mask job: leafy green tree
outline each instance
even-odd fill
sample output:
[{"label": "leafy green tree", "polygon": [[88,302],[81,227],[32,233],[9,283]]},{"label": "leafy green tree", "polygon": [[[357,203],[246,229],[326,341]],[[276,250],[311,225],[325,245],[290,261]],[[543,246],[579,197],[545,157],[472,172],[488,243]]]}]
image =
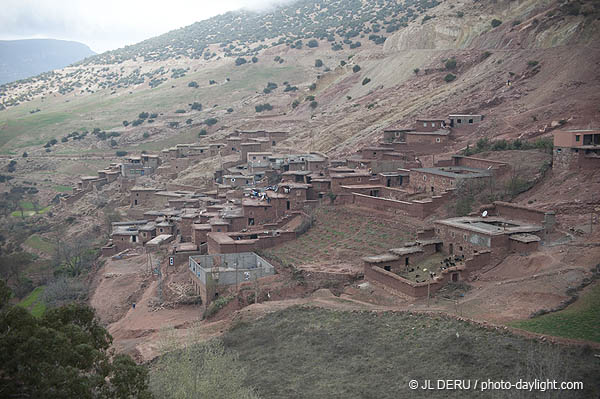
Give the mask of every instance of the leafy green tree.
[{"label": "leafy green tree", "polygon": [[152,398],[148,386],[148,373],[144,366],[137,366],[129,356],[117,355],[111,360],[110,346],[113,338],[99,323],[95,317],[93,309],[86,305],[74,304],[48,310],[40,319],[34,317],[24,308],[7,304],[8,295],[5,283],[0,282],[0,396],[7,398],[95,398]]}]

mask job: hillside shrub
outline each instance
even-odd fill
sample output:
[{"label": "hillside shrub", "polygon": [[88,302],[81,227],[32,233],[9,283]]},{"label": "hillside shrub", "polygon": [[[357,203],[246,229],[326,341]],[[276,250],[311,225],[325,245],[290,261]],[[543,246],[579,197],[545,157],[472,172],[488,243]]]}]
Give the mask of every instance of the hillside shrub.
[{"label": "hillside shrub", "polygon": [[313,91],[315,90],[317,86],[316,83],[312,83],[309,87],[309,90]]},{"label": "hillside shrub", "polygon": [[450,59],[449,59],[445,62],[445,66],[446,70],[453,70],[456,68],[457,64],[456,59],[452,58]]},{"label": "hillside shrub", "polygon": [[194,110],[201,111],[202,109],[202,104],[198,102],[194,102],[191,106],[191,109]]},{"label": "hillside shrub", "polygon": [[315,67],[319,68],[323,66],[323,61],[320,59],[316,59],[315,62]]},{"label": "hillside shrub", "polygon": [[204,122],[206,125],[211,126],[215,125],[218,121],[216,118],[209,118],[204,121]]},{"label": "hillside shrub", "polygon": [[200,130],[198,134],[199,137],[204,136],[208,135],[207,134],[207,130],[203,128],[203,129]]},{"label": "hillside shrub", "polygon": [[233,108],[228,108],[227,111],[227,113],[231,113],[235,111],[234,110]]},{"label": "hillside shrub", "polygon": [[121,151],[116,151],[116,156],[121,157],[125,156],[129,153],[126,151],[125,151],[119,150]]},{"label": "hillside shrub", "polygon": [[419,75],[417,74],[421,71],[420,70],[419,68],[415,68],[413,71],[415,75]]},{"label": "hillside shrub", "polygon": [[318,106],[318,102],[317,101],[313,101],[310,103],[310,107],[313,109],[314,109]]},{"label": "hillside shrub", "polygon": [[150,135],[148,132],[144,132],[143,134],[143,138],[147,139],[148,137],[149,139]]},{"label": "hillside shrub", "polygon": [[355,65],[352,70],[353,70],[354,73],[356,73],[360,71],[361,69],[362,68],[358,65]]},{"label": "hillside shrub", "polygon": [[454,81],[456,78],[455,74],[449,73],[444,77],[444,80],[448,83]]},{"label": "hillside shrub", "polygon": [[495,28],[501,25],[502,23],[502,21],[497,19],[493,19],[491,22],[491,26],[494,28]]},{"label": "hillside shrub", "polygon": [[191,123],[192,125],[193,119],[190,118],[186,120],[186,124],[190,125]]},{"label": "hillside shrub", "polygon": [[528,67],[534,67],[538,65],[539,63],[539,62],[535,60],[532,60],[528,61]]},{"label": "hillside shrub", "polygon": [[130,123],[126,120],[125,119],[122,123],[124,127],[127,127],[129,124]]},{"label": "hillside shrub", "polygon": [[307,46],[311,48],[315,48],[319,45],[317,40],[313,39],[311,39],[307,44]]},{"label": "hillside shrub", "polygon": [[149,113],[147,112],[143,112],[138,115],[139,120],[140,119],[147,119],[149,117]]},{"label": "hillside shrub", "polygon": [[247,63],[247,61],[246,59],[242,57],[238,57],[235,61],[235,65],[238,66],[240,66]]},{"label": "hillside shrub", "polygon": [[264,104],[260,104],[255,106],[255,111],[258,113],[265,111],[269,111],[273,109],[272,105],[268,104],[270,103],[266,103]]},{"label": "hillside shrub", "polygon": [[188,83],[188,87],[197,88],[199,87],[199,85],[196,81],[192,81]]},{"label": "hillside shrub", "polygon": [[252,60],[252,63],[256,63],[260,60],[255,56],[253,56],[251,60]]},{"label": "hillside shrub", "polygon": [[362,82],[362,84],[363,86],[367,84],[371,81],[371,79],[367,77],[368,78],[365,78]]},{"label": "hillside shrub", "polygon": [[180,114],[182,114],[186,112],[184,109],[177,109],[175,112],[175,113]]}]

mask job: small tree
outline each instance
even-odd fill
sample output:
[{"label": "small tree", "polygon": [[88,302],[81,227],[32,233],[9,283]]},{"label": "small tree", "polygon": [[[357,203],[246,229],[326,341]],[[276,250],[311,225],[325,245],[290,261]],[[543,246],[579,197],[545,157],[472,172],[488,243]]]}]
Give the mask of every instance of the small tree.
[{"label": "small tree", "polygon": [[129,124],[130,123],[126,120],[125,119],[122,123],[124,127],[127,127]]},{"label": "small tree", "polygon": [[238,66],[240,66],[247,63],[247,61],[246,59],[242,57],[238,57],[235,61],[235,65]]},{"label": "small tree", "polygon": [[207,130],[203,128],[203,129],[200,130],[198,134],[199,137],[206,136],[207,134]]},{"label": "small tree", "polygon": [[316,59],[315,62],[315,67],[319,68],[323,66],[323,61],[320,59]]},{"label": "small tree", "polygon": [[307,44],[307,46],[311,48],[314,48],[318,47],[319,44],[317,40],[315,39],[311,39]]},{"label": "small tree", "polygon": [[448,70],[452,70],[456,68],[457,64],[456,59],[452,58],[450,59],[448,59],[445,63],[445,68]]},{"label": "small tree", "polygon": [[253,56],[252,59],[252,63],[256,63],[260,60],[255,56]]},{"label": "small tree", "polygon": [[491,26],[494,28],[495,28],[501,25],[502,23],[502,21],[497,19],[493,19],[491,22]]},{"label": "small tree", "polygon": [[356,73],[360,71],[361,69],[362,68],[358,65],[354,65],[353,69],[352,69],[354,73]]},{"label": "small tree", "polygon": [[218,121],[216,118],[209,118],[204,121],[204,122],[206,125],[211,126],[215,125]]},{"label": "small tree", "polygon": [[194,110],[201,111],[202,109],[202,104],[198,102],[193,102],[195,103],[191,104],[191,109]]},{"label": "small tree", "polygon": [[28,153],[26,152],[25,151],[22,155],[23,158],[27,158],[28,157]]},{"label": "small tree", "polygon": [[317,101],[313,101],[310,103],[310,107],[313,109],[314,109],[318,106],[318,102]]},{"label": "small tree", "polygon": [[421,71],[420,70],[419,68],[415,68],[413,71],[415,75],[419,75],[417,74]]},{"label": "small tree", "polygon": [[444,80],[448,83],[454,81],[456,78],[456,76],[451,73],[449,73],[445,76]]}]

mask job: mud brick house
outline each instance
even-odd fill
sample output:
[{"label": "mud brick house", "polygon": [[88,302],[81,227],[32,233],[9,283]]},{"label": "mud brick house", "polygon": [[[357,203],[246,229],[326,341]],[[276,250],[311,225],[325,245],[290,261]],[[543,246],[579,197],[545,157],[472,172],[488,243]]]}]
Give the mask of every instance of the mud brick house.
[{"label": "mud brick house", "polygon": [[196,294],[200,295],[203,303],[207,305],[212,301],[226,295],[232,290],[237,290],[240,286],[244,285],[248,286],[257,282],[260,278],[271,275],[275,273],[274,267],[261,257],[252,252],[246,252],[242,253],[210,255],[189,256],[189,269],[192,283],[196,290]]},{"label": "mud brick house", "polygon": [[133,187],[130,191],[130,207],[150,207],[156,205],[156,198],[155,194],[161,190],[155,188],[139,187]]},{"label": "mud brick house", "polygon": [[121,175],[127,178],[131,178],[152,175],[160,165],[161,161],[158,155],[143,154],[140,156],[130,156],[125,158],[125,162],[121,164]]},{"label": "mud brick house", "polygon": [[248,158],[248,153],[251,152],[262,152],[264,149],[260,142],[252,141],[254,142],[244,142],[240,144],[240,159],[244,162],[246,162]]},{"label": "mud brick house", "polygon": [[248,165],[248,169],[251,173],[256,170],[260,170],[263,171],[270,168],[270,158],[273,154],[270,152],[249,152],[247,155],[247,159],[246,161]]},{"label": "mud brick house", "polygon": [[231,136],[226,139],[226,147],[223,154],[231,154],[236,153],[241,151],[241,149],[242,137],[236,136]]},{"label": "mud brick house", "polygon": [[379,173],[378,175],[380,182],[380,184],[386,187],[400,187],[408,185],[410,173],[409,170],[399,170],[395,172],[387,172]]},{"label": "mud brick house", "polygon": [[513,252],[523,253],[536,251],[541,240],[540,235],[544,237],[545,229],[543,225],[501,216],[468,216],[434,221],[436,236],[443,240],[445,252],[451,255],[458,255],[471,256],[483,250],[489,250],[492,254],[492,260],[497,263],[503,259],[508,253]]},{"label": "mud brick house", "polygon": [[483,121],[484,116],[479,114],[450,114],[448,120],[449,118],[449,126],[454,129],[462,131],[472,130],[475,126]]},{"label": "mud brick house", "polygon": [[144,245],[149,241],[155,237],[156,237],[156,223],[154,222],[149,222],[141,226],[139,226],[138,230],[139,232],[138,237],[143,246]]},{"label": "mud brick house", "polygon": [[213,254],[236,253],[254,251],[258,249],[265,249],[295,239],[297,234],[293,231],[289,231],[276,229],[274,230],[262,230],[243,232],[211,232],[207,234],[208,253]]},{"label": "mud brick house", "polygon": [[372,177],[371,173],[363,171],[357,170],[352,172],[340,173],[334,173],[330,174],[331,184],[331,191],[335,194],[344,192],[341,186],[359,185],[369,183],[370,178]]},{"label": "mud brick house", "polygon": [[[442,250],[442,241],[436,238],[420,237],[414,243],[406,243],[404,247],[391,249],[387,253],[363,258],[365,279],[371,282],[382,285],[386,290],[414,297],[427,297],[446,285],[449,281],[456,282],[469,279],[471,274],[487,265],[490,259],[490,250],[483,250],[469,257],[447,256]],[[430,236],[429,231],[418,233]]]},{"label": "mud brick house", "polygon": [[445,119],[439,118],[417,118],[412,129],[404,127],[398,128],[389,128],[384,130],[384,137],[381,143],[383,147],[388,147],[388,151],[401,152],[411,151],[418,155],[420,155],[443,150],[450,141],[451,131],[446,125]]},{"label": "mud brick house", "polygon": [[491,172],[496,177],[497,177],[509,171],[509,165],[504,162],[485,159],[460,155],[453,155],[450,161],[438,161],[435,165],[439,167],[444,166],[452,166],[482,169]]},{"label": "mud brick house", "polygon": [[192,230],[193,234],[192,239],[192,243],[198,246],[207,242],[207,234],[212,231],[211,225],[206,223],[204,224],[197,223],[192,225]]},{"label": "mud brick house", "polygon": [[288,197],[286,203],[286,210],[300,210],[304,208],[305,203],[309,198],[309,191],[312,187],[312,185],[300,183],[288,182],[283,182],[279,184],[279,188],[282,192],[282,193]]},{"label": "mud brick house", "polygon": [[255,177],[252,175],[235,174],[237,175],[223,175],[223,184],[224,184],[230,187],[247,187],[255,185]]},{"label": "mud brick house", "polygon": [[250,226],[260,225],[275,220],[276,216],[276,210],[271,203],[265,200],[246,199],[242,201],[242,206],[244,215],[247,219],[247,225]]},{"label": "mud brick house", "polygon": [[138,221],[118,222],[114,222],[111,226],[112,230],[111,234],[111,238],[107,247],[114,247],[115,253],[117,253],[126,249],[143,245],[143,242],[140,238],[140,228],[144,227],[145,231],[149,231],[145,229],[148,225],[148,220],[136,220]]},{"label": "mud brick house", "polygon": [[553,168],[560,170],[591,170],[600,168],[600,129],[587,129],[583,130],[571,130],[554,132],[553,164]]},{"label": "mud brick house", "polygon": [[310,184],[312,179],[311,176],[312,172],[307,170],[296,170],[292,171],[289,171],[282,173],[282,182],[288,182]]},{"label": "mud brick house", "polygon": [[421,168],[410,170],[409,185],[414,192],[427,192],[433,195],[441,193],[457,187],[464,181],[477,181],[486,182],[491,178],[492,174],[489,170],[460,166],[449,166],[445,167]]}]

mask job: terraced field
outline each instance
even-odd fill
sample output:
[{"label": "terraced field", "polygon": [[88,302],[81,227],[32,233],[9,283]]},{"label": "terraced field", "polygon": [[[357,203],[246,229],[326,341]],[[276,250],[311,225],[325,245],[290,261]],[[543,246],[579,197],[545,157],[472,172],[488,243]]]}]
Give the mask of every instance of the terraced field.
[{"label": "terraced field", "polygon": [[333,207],[321,207],[315,213],[315,222],[309,231],[295,240],[265,251],[266,256],[273,256],[285,264],[300,265],[312,263],[333,262],[341,262],[353,264],[361,264],[361,257],[382,253],[391,248],[402,246],[404,242],[414,239],[417,230],[421,227],[419,221],[402,217],[391,217],[385,218],[364,210],[353,208],[335,206]]}]

